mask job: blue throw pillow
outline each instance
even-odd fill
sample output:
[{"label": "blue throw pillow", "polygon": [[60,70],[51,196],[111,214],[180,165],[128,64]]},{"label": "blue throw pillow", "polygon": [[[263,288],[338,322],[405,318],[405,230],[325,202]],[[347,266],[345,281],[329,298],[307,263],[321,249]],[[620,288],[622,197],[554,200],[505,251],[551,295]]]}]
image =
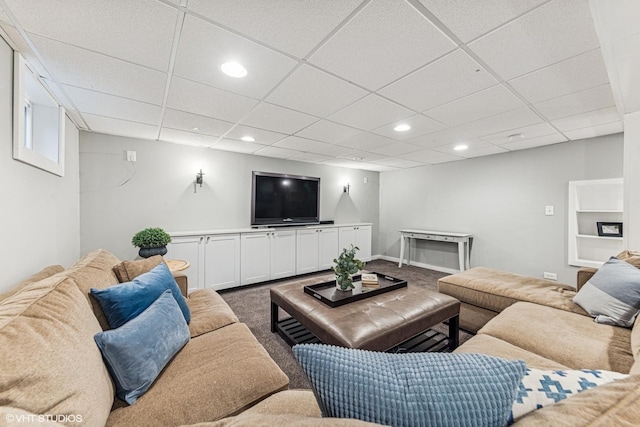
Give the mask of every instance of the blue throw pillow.
[{"label": "blue throw pillow", "polygon": [[118,328],[138,315],[148,307],[166,290],[170,290],[181,310],[187,323],[189,323],[191,318],[189,307],[167,265],[163,262],[148,272],[138,276],[132,281],[102,289],[91,288],[90,292],[98,301],[111,328]]},{"label": "blue throw pillow", "polygon": [[100,349],[115,383],[117,396],[129,404],[135,403],[137,399],[145,393],[165,366],[173,357],[190,339],[189,330],[181,311],[170,291],[166,290],[162,295],[137,317],[119,328],[98,333],[94,337],[95,341]]},{"label": "blue throw pillow", "polygon": [[305,344],[293,346],[293,352],[310,381],[323,415],[327,417],[353,418],[385,425],[402,426],[504,426],[508,420],[517,389],[526,369],[524,361],[513,361],[480,354],[415,353],[393,354],[351,349],[319,344]]},{"label": "blue throw pillow", "polygon": [[594,318],[597,323],[627,327],[632,327],[636,317],[640,311],[640,270],[627,262],[612,256],[587,282],[574,297],[573,301],[582,307]]}]

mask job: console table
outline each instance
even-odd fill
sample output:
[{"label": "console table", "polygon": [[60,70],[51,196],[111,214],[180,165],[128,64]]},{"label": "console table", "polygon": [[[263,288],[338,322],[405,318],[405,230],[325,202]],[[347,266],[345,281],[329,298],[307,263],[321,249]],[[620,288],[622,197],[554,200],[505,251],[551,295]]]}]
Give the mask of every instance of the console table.
[{"label": "console table", "polygon": [[410,239],[418,239],[457,243],[458,247],[459,265],[461,272],[469,268],[470,243],[473,238],[473,234],[451,232],[416,230],[400,230],[401,238],[400,258],[399,267],[402,267],[404,256],[406,240],[409,240],[409,247],[408,251],[407,264],[410,265],[410,249],[411,251]]}]

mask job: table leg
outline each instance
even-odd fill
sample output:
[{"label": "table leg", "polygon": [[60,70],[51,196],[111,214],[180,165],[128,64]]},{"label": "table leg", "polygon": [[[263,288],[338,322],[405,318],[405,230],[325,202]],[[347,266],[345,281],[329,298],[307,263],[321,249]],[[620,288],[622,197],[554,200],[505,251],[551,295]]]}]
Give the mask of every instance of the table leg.
[{"label": "table leg", "polygon": [[271,322],[270,320],[271,328],[271,332],[274,333],[277,331],[276,326],[278,322],[279,313],[279,309],[278,305],[273,302],[271,302]]},{"label": "table leg", "polygon": [[459,314],[449,319],[449,350],[452,352],[458,347],[459,343]]},{"label": "table leg", "polygon": [[465,262],[466,269],[469,269],[470,267],[470,246],[471,242],[468,238],[465,244],[465,258],[466,264]]},{"label": "table leg", "polygon": [[400,260],[398,266],[400,269],[402,266],[404,257],[405,245],[405,238],[403,234],[401,232],[400,251]]}]

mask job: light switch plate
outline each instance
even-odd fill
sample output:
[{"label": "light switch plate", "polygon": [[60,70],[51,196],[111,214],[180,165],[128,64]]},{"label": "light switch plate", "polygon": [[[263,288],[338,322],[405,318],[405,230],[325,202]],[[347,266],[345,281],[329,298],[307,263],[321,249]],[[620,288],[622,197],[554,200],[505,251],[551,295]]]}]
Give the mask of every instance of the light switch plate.
[{"label": "light switch plate", "polygon": [[545,215],[550,216],[554,215],[554,206],[545,206]]}]

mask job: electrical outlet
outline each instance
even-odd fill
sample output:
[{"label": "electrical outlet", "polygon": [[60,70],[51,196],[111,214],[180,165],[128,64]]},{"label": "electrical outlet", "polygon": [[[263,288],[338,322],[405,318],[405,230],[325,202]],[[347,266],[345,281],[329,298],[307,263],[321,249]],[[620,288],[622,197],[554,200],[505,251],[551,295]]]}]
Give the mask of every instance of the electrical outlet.
[{"label": "electrical outlet", "polygon": [[363,180],[364,184],[367,184],[368,182],[368,177],[365,176]]},{"label": "electrical outlet", "polygon": [[545,215],[549,216],[553,216],[554,214],[554,206],[550,205],[552,206],[545,206]]},{"label": "electrical outlet", "polygon": [[127,150],[126,153],[126,157],[127,161],[132,162],[136,162],[136,151],[131,151]]},{"label": "electrical outlet", "polygon": [[557,280],[557,275],[556,273],[544,272],[543,274],[543,278],[549,280]]}]

